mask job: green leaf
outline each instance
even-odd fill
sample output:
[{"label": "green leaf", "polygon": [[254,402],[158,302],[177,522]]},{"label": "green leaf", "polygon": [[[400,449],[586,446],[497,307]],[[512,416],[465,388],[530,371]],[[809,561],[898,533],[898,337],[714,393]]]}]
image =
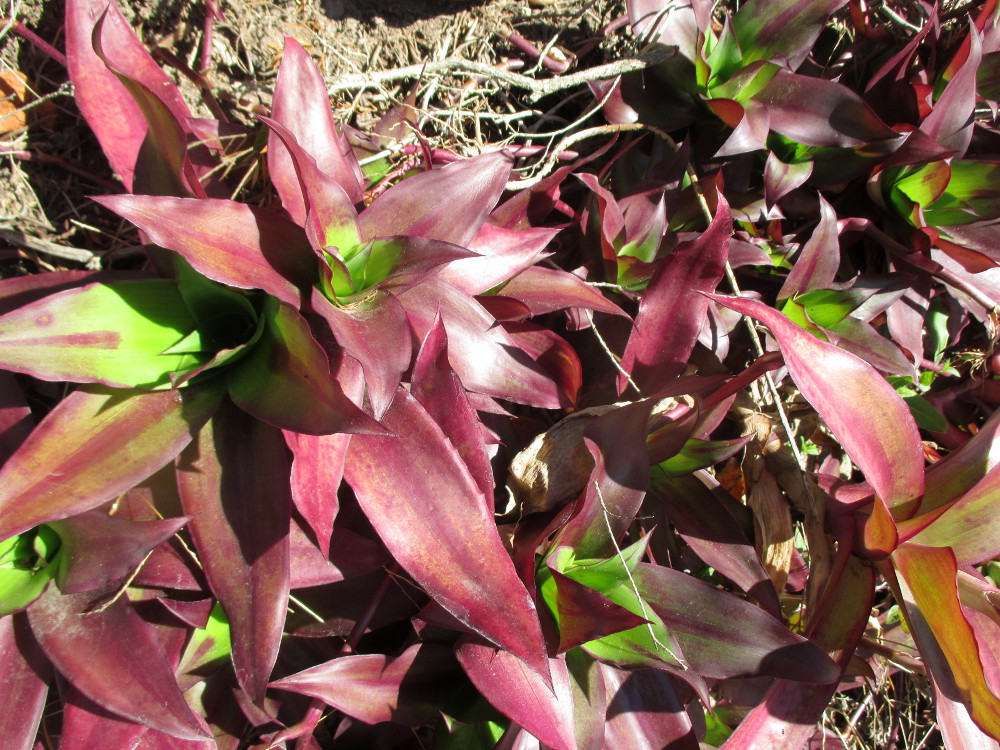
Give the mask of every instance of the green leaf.
[{"label": "green leaf", "polygon": [[177,669],[178,674],[193,673],[206,673],[226,662],[232,649],[229,622],[220,603],[215,602],[205,628],[194,629]]},{"label": "green leaf", "polygon": [[388,278],[401,259],[405,248],[399,241],[386,239],[372,241],[356,247],[344,258],[346,266],[354,285],[354,294],[363,291]]},{"label": "green leaf", "polygon": [[25,533],[0,543],[0,617],[23,610],[41,594],[47,584],[54,576],[58,566],[53,563],[58,554],[59,546],[59,537],[45,525],[37,530]]},{"label": "green leaf", "polygon": [[196,322],[175,283],[169,280],[151,279],[96,284],[56,293],[0,317],[0,366],[18,372],[23,372],[45,380],[100,383],[114,387],[158,388],[168,385],[171,374],[198,366],[204,359],[189,353],[164,354],[180,342],[187,341],[186,349],[197,345],[190,337],[196,328]]},{"label": "green leaf", "polygon": [[898,179],[892,184],[892,188],[921,206],[926,208],[939,199],[947,188],[953,171],[946,162],[940,161],[903,171],[905,176]]},{"label": "green leaf", "polygon": [[[637,594],[631,575],[637,568],[648,547],[650,537],[646,536],[613,557],[603,560],[576,560],[569,548],[560,548],[555,556],[556,569],[569,578],[602,594],[616,604],[649,621],[647,624],[587,642],[582,648],[594,657],[622,665],[636,666],[679,665],[676,644],[661,620]],[[543,593],[550,607],[557,606],[550,590],[546,588]]]},{"label": "green leaf", "polygon": [[960,161],[956,160],[950,164],[950,179],[943,194],[929,206],[925,205],[924,216],[927,223],[932,226],[951,226],[1000,217],[1000,163],[994,162]]},{"label": "green leaf", "polygon": [[658,464],[657,467],[672,477],[679,477],[716,464],[730,457],[740,450],[749,440],[749,436],[727,440],[708,441],[696,439],[689,439],[681,449],[679,453]]},{"label": "green leaf", "polygon": [[823,341],[828,340],[824,333],[810,318],[807,314],[805,307],[794,298],[789,298],[782,306],[780,310],[791,322],[807,331],[817,338]]},{"label": "green leaf", "polygon": [[488,721],[471,724],[460,723],[444,716],[435,734],[434,745],[434,750],[492,750],[505,731],[505,726],[492,721]]},{"label": "green leaf", "polygon": [[909,407],[918,426],[922,429],[934,432],[947,432],[949,424],[946,418],[929,402],[923,396],[917,395],[904,396],[903,399]]},{"label": "green leaf", "polygon": [[705,58],[711,70],[711,76],[708,83],[710,88],[717,82],[727,81],[741,66],[743,58],[739,43],[734,33],[728,18],[726,18],[719,38],[711,45],[711,36],[706,36],[705,52],[707,53]]},{"label": "green leaf", "polygon": [[234,402],[257,418],[281,428],[312,435],[331,434],[337,432],[382,432],[378,425],[347,398],[338,382],[331,374],[327,355],[311,333],[308,323],[296,310],[270,296],[261,315],[266,325],[260,339],[237,367],[230,370],[229,391]]},{"label": "green leaf", "polygon": [[[768,62],[748,66],[740,70],[724,83],[713,86],[709,93],[712,99],[729,99],[741,103],[749,101],[771,81],[780,69],[778,65]],[[791,157],[782,160],[788,162],[797,160]],[[797,142],[793,147],[798,147]]]},{"label": "green leaf", "polygon": [[866,300],[872,294],[867,290],[849,290],[843,291],[822,289],[795,296],[795,301],[804,308],[810,320],[821,328],[832,329]]},{"label": "green leaf", "polygon": [[234,348],[247,342],[253,335],[257,327],[258,315],[252,303],[245,294],[212,281],[194,270],[185,259],[179,257],[175,260],[178,288],[185,303],[197,322],[197,334],[193,334],[186,346],[194,346],[197,341],[208,352]]},{"label": "green leaf", "polygon": [[713,713],[710,711],[705,713],[706,730],[705,743],[716,747],[721,746],[734,732]]}]

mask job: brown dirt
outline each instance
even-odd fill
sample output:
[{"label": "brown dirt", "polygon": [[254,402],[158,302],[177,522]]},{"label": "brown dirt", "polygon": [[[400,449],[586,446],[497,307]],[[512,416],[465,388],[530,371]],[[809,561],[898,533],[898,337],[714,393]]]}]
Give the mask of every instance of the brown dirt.
[{"label": "brown dirt", "polygon": [[[199,68],[205,16],[209,5],[219,5],[223,15],[215,24],[208,77],[218,98],[234,102],[232,113],[250,123],[253,111],[268,108],[285,36],[292,36],[314,55],[329,84],[348,74],[363,74],[452,57],[505,66],[523,72],[532,70],[536,61],[507,40],[513,30],[540,49],[550,44],[565,51],[579,68],[606,62],[622,52],[622,37],[603,39],[602,28],[624,13],[624,0],[296,0],[253,0],[249,2],[193,0],[148,0],[119,4],[147,47],[176,57],[191,68]],[[33,98],[48,98],[29,111],[28,126],[0,135],[0,150],[21,152],[21,158],[0,155],[0,178],[7,188],[0,193],[0,230],[17,230],[29,238],[102,251],[115,246],[118,230],[85,196],[109,191],[100,181],[113,179],[96,143],[76,109],[63,67],[7,29],[0,39],[0,70],[25,74]],[[453,112],[447,121],[430,122],[428,134],[483,142],[507,139],[514,133],[562,126],[583,106],[565,108],[553,117],[494,87],[471,87],[469,77],[445,77],[419,81],[406,80],[337,94],[332,100],[338,119],[365,130],[416,84],[421,107],[448,107]],[[63,3],[58,0],[15,0],[14,17],[55,47],[63,50]],[[0,275],[79,265],[13,243],[8,234],[0,236]],[[166,66],[194,106],[200,101],[196,87],[170,65]],[[210,116],[200,104],[197,113]]]}]

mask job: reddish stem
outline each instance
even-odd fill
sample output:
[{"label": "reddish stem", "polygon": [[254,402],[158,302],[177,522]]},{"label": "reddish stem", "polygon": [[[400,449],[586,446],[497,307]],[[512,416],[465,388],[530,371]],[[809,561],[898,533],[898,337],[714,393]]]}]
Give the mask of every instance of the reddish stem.
[{"label": "reddish stem", "polygon": [[8,18],[5,18],[0,21],[5,24],[9,24],[13,32],[20,36],[48,56],[64,67],[67,67],[67,60],[64,54],[59,51],[32,31],[26,27],[19,21]]},{"label": "reddish stem", "polygon": [[519,49],[537,60],[541,58],[541,63],[543,67],[552,72],[558,74],[564,73],[570,68],[570,63],[565,61],[558,60],[548,55],[542,57],[542,53],[538,48],[515,31],[511,31],[507,36],[508,41]]},{"label": "reddish stem", "polygon": [[118,183],[96,175],[93,171],[59,156],[36,151],[5,149],[0,147],[0,156],[10,156],[16,159],[41,163],[56,166],[90,181],[106,190],[116,193],[122,192],[122,186]]}]

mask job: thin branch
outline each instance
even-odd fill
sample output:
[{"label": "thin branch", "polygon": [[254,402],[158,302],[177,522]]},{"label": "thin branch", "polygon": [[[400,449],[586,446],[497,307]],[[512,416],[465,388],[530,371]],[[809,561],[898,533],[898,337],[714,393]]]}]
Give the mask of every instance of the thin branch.
[{"label": "thin branch", "polygon": [[539,80],[487,64],[456,58],[452,58],[371,73],[343,75],[328,88],[328,93],[378,86],[387,83],[447,73],[465,73],[496,81],[509,87],[527,90],[532,101],[536,101],[547,95],[579,86],[597,80],[611,79],[631,72],[640,71],[663,62],[675,53],[675,49],[662,45],[653,45],[633,57],[583,70],[570,74]]},{"label": "thin branch", "polygon": [[99,257],[89,250],[66,246],[29,236],[19,231],[9,230],[0,228],[0,239],[23,248],[65,260],[86,264],[88,268],[100,263]]}]

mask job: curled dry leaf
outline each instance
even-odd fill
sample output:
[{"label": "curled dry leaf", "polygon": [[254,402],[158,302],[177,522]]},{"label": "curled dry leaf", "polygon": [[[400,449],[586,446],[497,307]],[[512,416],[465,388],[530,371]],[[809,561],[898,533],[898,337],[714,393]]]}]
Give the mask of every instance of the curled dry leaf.
[{"label": "curled dry leaf", "polygon": [[[630,403],[620,402],[612,404],[582,409],[567,416],[548,430],[536,436],[511,462],[507,485],[514,498],[515,508],[510,512],[520,516],[552,510],[576,498],[583,490],[594,467],[594,461],[583,440],[584,431],[593,419]],[[677,408],[683,402],[677,398],[662,398],[653,409],[649,419],[650,428],[658,424],[660,416]],[[689,397],[680,397],[685,401],[691,403]]]}]

